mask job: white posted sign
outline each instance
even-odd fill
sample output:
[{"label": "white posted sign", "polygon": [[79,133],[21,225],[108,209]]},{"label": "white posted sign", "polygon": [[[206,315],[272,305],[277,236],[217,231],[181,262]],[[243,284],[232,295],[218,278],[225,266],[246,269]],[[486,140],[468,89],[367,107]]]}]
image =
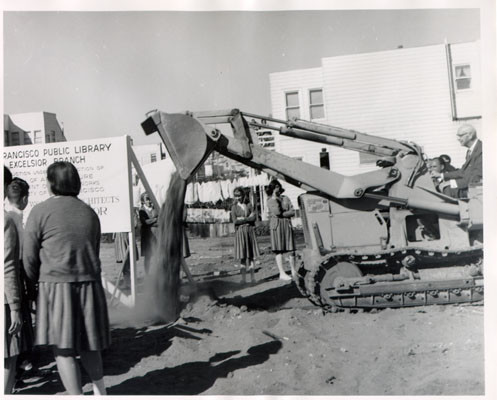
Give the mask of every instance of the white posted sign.
[{"label": "white posted sign", "polygon": [[49,165],[57,161],[69,161],[78,169],[82,184],[81,191],[78,197],[92,207],[100,218],[102,233],[115,232],[127,232],[131,231],[130,210],[130,196],[128,172],[129,166],[127,147],[127,136],[118,137],[90,140],[31,145],[4,147],[3,152],[4,163],[11,171],[13,176],[26,180],[30,186],[30,195],[28,207],[25,211],[26,216],[34,205],[45,200],[49,197],[46,181],[46,170]]}]

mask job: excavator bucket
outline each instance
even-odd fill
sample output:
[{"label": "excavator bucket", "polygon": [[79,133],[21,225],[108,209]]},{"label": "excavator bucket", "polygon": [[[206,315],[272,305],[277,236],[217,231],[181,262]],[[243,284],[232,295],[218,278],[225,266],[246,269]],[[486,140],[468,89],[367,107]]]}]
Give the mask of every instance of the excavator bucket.
[{"label": "excavator bucket", "polygon": [[159,133],[182,179],[187,179],[195,173],[212,151],[214,146],[212,142],[208,138],[204,127],[197,119],[185,114],[169,114],[159,111],[154,111],[147,114],[148,118],[141,124],[143,129],[147,135],[157,132]]}]

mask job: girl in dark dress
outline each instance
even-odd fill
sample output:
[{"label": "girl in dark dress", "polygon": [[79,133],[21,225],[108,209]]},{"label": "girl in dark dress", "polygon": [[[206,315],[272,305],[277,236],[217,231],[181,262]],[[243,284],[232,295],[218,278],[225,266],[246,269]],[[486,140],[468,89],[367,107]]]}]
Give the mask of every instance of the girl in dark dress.
[{"label": "girl in dark dress", "polygon": [[283,254],[288,252],[292,276],[296,277],[295,262],[295,244],[291,218],[296,214],[290,200],[287,196],[282,195],[284,190],[278,180],[273,179],[266,188],[266,192],[269,197],[267,204],[268,214],[270,225],[270,234],[272,250],[276,255],[276,261],[280,275],[280,280],[291,280],[292,278],[287,274],[283,268]]},{"label": "girl in dark dress", "polygon": [[231,213],[232,220],[235,226],[235,246],[234,250],[236,259],[240,260],[242,277],[242,282],[246,282],[246,270],[249,270],[252,284],[255,282],[255,272],[254,259],[259,256],[259,250],[254,229],[256,215],[252,205],[250,203],[249,198],[244,192],[242,188],[239,187],[234,189],[235,204],[232,206]]}]

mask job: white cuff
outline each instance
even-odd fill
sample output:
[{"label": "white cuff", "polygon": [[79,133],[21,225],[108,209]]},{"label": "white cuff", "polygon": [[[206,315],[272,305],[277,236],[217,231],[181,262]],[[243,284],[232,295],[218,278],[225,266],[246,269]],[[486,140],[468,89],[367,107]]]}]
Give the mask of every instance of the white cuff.
[{"label": "white cuff", "polygon": [[448,182],[450,182],[450,187],[453,188],[458,188],[457,181],[454,179],[452,179]]}]

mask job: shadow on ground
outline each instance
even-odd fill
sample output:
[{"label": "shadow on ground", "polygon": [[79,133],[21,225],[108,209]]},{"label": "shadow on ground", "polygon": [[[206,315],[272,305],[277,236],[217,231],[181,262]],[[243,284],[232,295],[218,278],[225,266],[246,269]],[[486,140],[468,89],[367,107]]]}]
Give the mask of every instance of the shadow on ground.
[{"label": "shadow on ground", "polygon": [[[119,375],[126,373],[143,359],[155,355],[159,356],[171,346],[173,337],[178,337],[195,340],[201,340],[200,334],[211,334],[209,329],[196,329],[181,325],[176,325],[150,330],[143,328],[122,328],[112,329],[112,342],[111,347],[103,352],[103,366],[106,376]],[[34,372],[32,377],[28,377],[17,384],[16,389],[18,394],[51,394],[60,393],[65,391],[59,376],[52,352],[49,348],[39,348],[39,355],[38,370]],[[83,385],[91,381],[85,371],[80,365]]]},{"label": "shadow on ground", "polygon": [[281,349],[282,345],[280,341],[271,341],[250,348],[245,356],[233,357],[241,352],[237,350],[217,354],[204,362],[190,362],[175,367],[152,371],[141,377],[134,377],[108,389],[108,394],[113,395],[197,395],[204,392],[214,385],[218,378],[227,378],[229,374],[237,370],[264,363],[269,359],[270,355],[275,354]]},{"label": "shadow on ground", "polygon": [[[291,299],[304,298],[293,283],[284,284],[280,284],[276,281],[277,276],[261,280],[253,285],[243,284],[237,281],[226,279],[219,279],[206,282],[199,282],[195,287],[185,288],[181,291],[191,297],[189,303],[194,303],[200,296],[208,296],[216,305],[232,305],[238,307],[245,306],[249,310],[259,311],[262,310],[270,311],[273,309],[282,309]],[[276,286],[264,287],[265,282],[275,281]]]},{"label": "shadow on ground", "polygon": [[[106,375],[120,375],[127,372],[143,359],[152,356],[159,356],[171,346],[173,337],[178,337],[196,340],[201,340],[200,334],[210,333],[210,331],[193,329],[193,328],[180,325],[175,325],[177,326],[160,328],[150,331],[145,328],[125,328],[112,330],[112,344],[110,348],[103,353],[104,369]],[[122,349],[127,349],[124,354]]]}]

